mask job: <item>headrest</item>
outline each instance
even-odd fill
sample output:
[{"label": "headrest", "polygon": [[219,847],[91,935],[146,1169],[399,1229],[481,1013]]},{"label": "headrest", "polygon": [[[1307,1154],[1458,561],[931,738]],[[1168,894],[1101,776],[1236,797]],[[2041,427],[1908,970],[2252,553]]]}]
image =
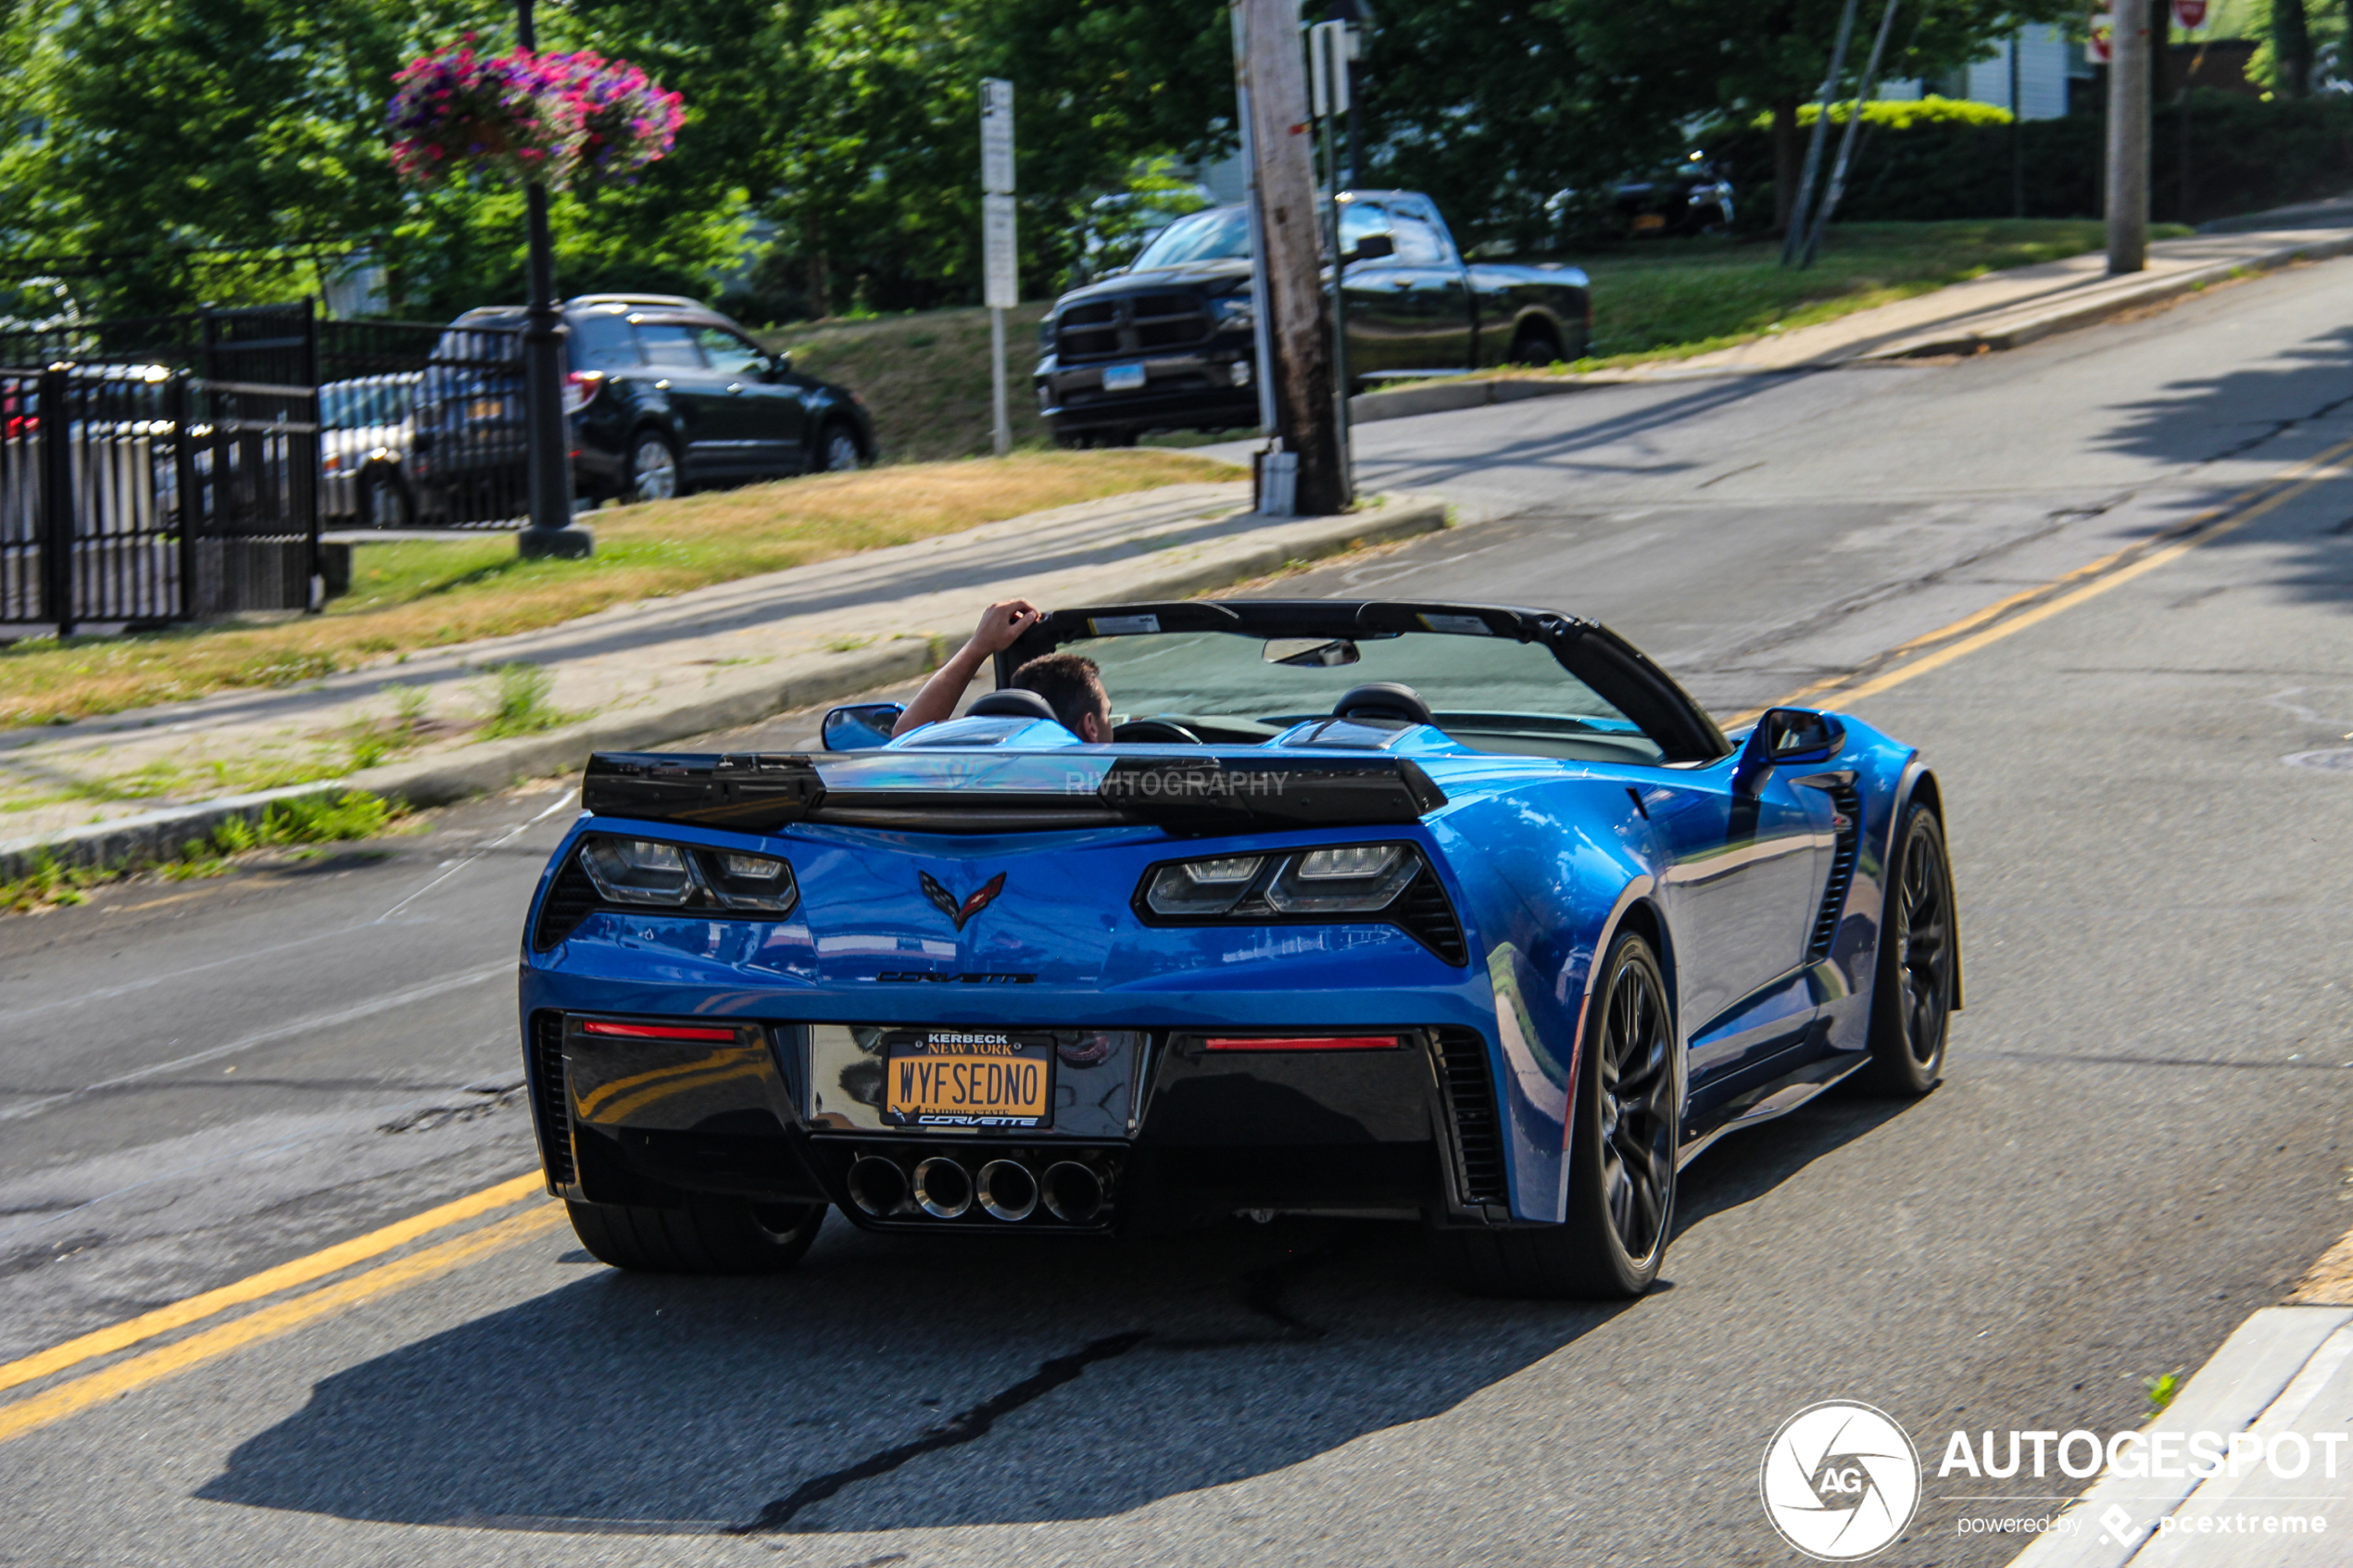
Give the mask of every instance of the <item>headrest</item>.
[{"label": "headrest", "polygon": [[1018,688],[1004,688],[988,694],[975,701],[967,710],[967,717],[1018,717],[1037,720],[1058,721],[1058,715],[1043,696],[1034,692]]},{"label": "headrest", "polygon": [[1335,718],[1391,718],[1416,724],[1433,724],[1433,712],[1424,699],[1411,687],[1400,683],[1384,682],[1360,684],[1349,689],[1335,704],[1331,711]]}]

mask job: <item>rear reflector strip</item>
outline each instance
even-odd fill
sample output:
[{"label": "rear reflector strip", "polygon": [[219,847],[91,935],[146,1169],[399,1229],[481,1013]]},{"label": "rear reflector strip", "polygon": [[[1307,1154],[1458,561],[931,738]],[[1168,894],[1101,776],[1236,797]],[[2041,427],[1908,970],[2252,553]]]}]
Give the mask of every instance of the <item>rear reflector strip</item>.
[{"label": "rear reflector strip", "polygon": [[1400,1044],[1397,1036],[1356,1036],[1243,1037],[1208,1037],[1203,1047],[1210,1051],[1280,1051],[1396,1049]]},{"label": "rear reflector strip", "polygon": [[738,1036],[734,1028],[723,1028],[636,1024],[588,1020],[580,1022],[581,1032],[590,1035],[626,1038],[733,1043]]}]

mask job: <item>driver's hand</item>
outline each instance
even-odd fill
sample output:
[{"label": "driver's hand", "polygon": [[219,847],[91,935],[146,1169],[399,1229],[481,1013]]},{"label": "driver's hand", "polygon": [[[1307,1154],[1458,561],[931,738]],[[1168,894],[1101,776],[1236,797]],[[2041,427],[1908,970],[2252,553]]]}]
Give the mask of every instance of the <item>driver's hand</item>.
[{"label": "driver's hand", "polygon": [[1041,620],[1044,613],[1026,599],[992,603],[983,614],[971,641],[971,646],[983,654],[992,656],[1008,648],[1024,633]]}]

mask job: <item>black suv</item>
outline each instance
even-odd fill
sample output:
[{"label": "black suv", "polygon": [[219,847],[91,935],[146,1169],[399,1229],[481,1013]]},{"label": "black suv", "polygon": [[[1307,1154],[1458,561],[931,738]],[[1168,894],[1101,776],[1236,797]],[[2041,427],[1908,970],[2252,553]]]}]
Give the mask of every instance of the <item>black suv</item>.
[{"label": "black suv", "polygon": [[[661,499],[699,484],[853,469],[873,460],[875,451],[873,420],[855,392],[793,372],[787,358],[763,351],[733,321],[689,298],[659,295],[592,295],[564,301],[563,388],[575,488],[584,497]],[[450,324],[435,359],[479,369],[462,386],[453,380],[433,423],[446,427],[443,469],[459,467],[459,446],[478,461],[520,456],[522,418],[519,364],[496,364],[478,357],[495,341],[501,355],[521,350],[517,340],[469,331],[522,327],[521,307],[471,309]],[[465,484],[454,470],[442,477],[452,489]]]}]

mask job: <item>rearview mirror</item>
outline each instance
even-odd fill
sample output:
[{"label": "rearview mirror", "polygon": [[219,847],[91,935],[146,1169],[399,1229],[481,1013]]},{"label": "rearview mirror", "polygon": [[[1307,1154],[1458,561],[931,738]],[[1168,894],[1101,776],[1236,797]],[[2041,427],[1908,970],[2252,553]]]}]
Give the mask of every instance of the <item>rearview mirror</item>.
[{"label": "rearview mirror", "polygon": [[1818,711],[1795,709],[1772,709],[1762,715],[1743,746],[1733,773],[1732,785],[1735,795],[1754,797],[1776,766],[1829,760],[1843,747],[1845,734],[1838,719]]},{"label": "rearview mirror", "polygon": [[1343,260],[1347,262],[1365,261],[1391,257],[1394,254],[1394,242],[1390,234],[1374,233],[1362,236],[1354,249],[1344,256]]},{"label": "rearview mirror", "polygon": [[1361,657],[1357,644],[1347,639],[1275,638],[1265,641],[1262,657],[1265,662],[1302,668],[1336,668],[1356,664]]},{"label": "rearview mirror", "polygon": [[896,702],[837,707],[826,713],[821,726],[822,744],[828,752],[880,747],[890,740],[893,728],[906,709]]}]

